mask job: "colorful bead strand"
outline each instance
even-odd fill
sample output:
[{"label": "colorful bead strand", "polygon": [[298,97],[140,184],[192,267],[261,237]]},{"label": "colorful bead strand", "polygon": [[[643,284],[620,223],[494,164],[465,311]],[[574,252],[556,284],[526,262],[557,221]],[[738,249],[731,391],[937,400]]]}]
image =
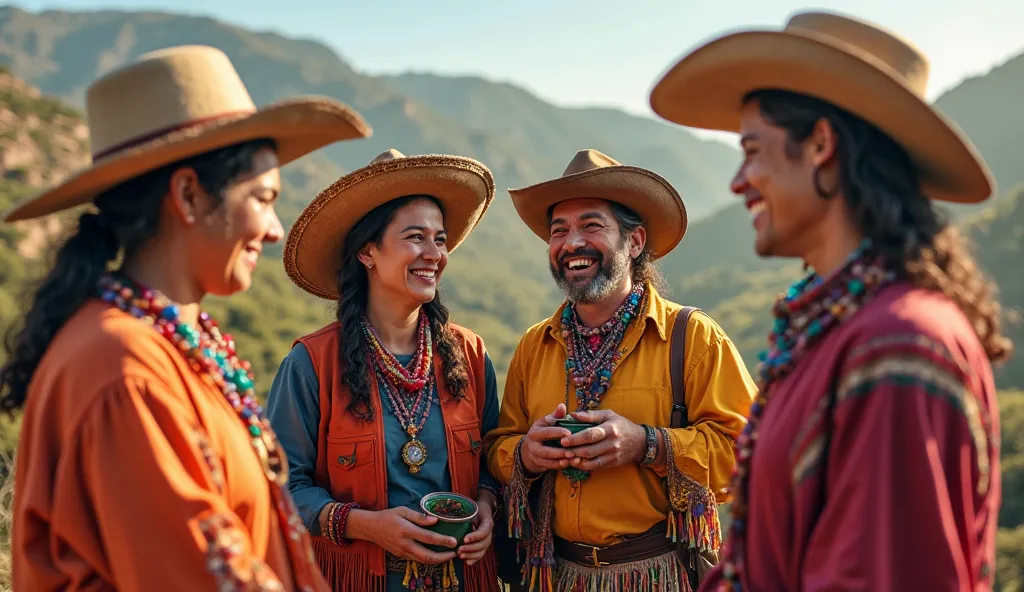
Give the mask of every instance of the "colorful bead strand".
[{"label": "colorful bead strand", "polygon": [[792,373],[802,358],[831,330],[854,315],[880,290],[896,279],[895,273],[886,269],[881,258],[873,253],[868,241],[851,254],[844,265],[827,280],[812,274],[796,282],[776,302],[773,308],[774,324],[768,339],[769,347],[759,355],[758,380],[758,393],[751,407],[747,425],[737,440],[737,453],[731,488],[734,495],[732,510],[733,520],[723,560],[723,580],[719,589],[724,591],[741,592],[745,560],[744,534],[749,512],[749,485],[752,460],[759,427],[766,407],[770,399],[772,386]]},{"label": "colorful bead strand", "polygon": [[180,308],[157,291],[138,287],[128,279],[105,276],[99,283],[100,297],[105,301],[130,314],[149,323],[162,335],[173,343],[186,359],[193,370],[208,379],[218,388],[246,427],[250,437],[250,442],[257,454],[267,478],[279,486],[284,486],[288,480],[287,462],[283,451],[278,445],[270,424],[256,398],[250,363],[238,358],[232,336],[221,333],[215,321],[204,311],[198,315],[198,329],[180,321]]}]

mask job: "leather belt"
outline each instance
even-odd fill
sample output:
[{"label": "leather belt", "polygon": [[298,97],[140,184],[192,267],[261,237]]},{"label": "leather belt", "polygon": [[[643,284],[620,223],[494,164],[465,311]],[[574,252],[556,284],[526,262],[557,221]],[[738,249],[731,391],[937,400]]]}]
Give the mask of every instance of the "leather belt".
[{"label": "leather belt", "polygon": [[556,536],[553,537],[554,553],[558,558],[589,567],[600,567],[644,560],[660,556],[674,550],[675,544],[666,536],[667,522],[663,521],[655,525],[647,531],[638,535],[628,537],[622,542],[604,547],[600,547],[569,541]]}]

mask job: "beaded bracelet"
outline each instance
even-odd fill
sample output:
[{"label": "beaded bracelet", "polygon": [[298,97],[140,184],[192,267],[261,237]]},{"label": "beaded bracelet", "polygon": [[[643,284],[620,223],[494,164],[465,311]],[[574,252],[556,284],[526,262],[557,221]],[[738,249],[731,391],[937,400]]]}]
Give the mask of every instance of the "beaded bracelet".
[{"label": "beaded bracelet", "polygon": [[360,508],[359,504],[354,502],[347,503],[337,503],[333,504],[328,514],[327,537],[332,542],[340,546],[347,546],[351,541],[344,536],[347,524],[347,520],[351,510]]},{"label": "beaded bracelet", "polygon": [[499,516],[502,509],[503,495],[502,490],[485,484],[481,484],[478,489],[486,491],[491,493],[494,499],[493,506],[493,510],[492,514],[495,516]]},{"label": "beaded bracelet", "polygon": [[658,446],[657,436],[655,431],[652,427],[642,423],[640,427],[644,428],[646,441],[645,443],[646,447],[645,454],[641,462],[641,466],[647,466],[653,464],[657,457],[659,447]]}]

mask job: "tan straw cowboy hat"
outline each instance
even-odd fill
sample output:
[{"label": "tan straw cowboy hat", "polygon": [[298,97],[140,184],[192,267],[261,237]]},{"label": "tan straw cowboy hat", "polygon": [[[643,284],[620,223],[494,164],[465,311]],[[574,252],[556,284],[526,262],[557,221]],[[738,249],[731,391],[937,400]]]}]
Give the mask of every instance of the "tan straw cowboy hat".
[{"label": "tan straw cowboy hat", "polygon": [[447,155],[406,156],[393,148],[375,157],[369,165],[345,175],[321,192],[304,210],[293,225],[287,237],[283,258],[286,271],[296,285],[316,296],[332,300],[339,299],[335,276],[342,263],[341,250],[347,235],[354,225],[373,209],[394,199],[411,195],[428,195],[438,200],[444,212],[444,222],[448,235],[447,248],[451,253],[465,240],[482,218],[494,197],[494,179],[488,168],[474,159]]},{"label": "tan straw cowboy hat", "polygon": [[545,241],[550,240],[549,213],[553,205],[566,200],[584,198],[598,198],[618,203],[629,208],[642,218],[647,235],[647,242],[654,260],[662,257],[674,249],[682,239],[687,229],[687,215],[685,206],[679,194],[668,181],[656,173],[634,166],[623,165],[614,159],[596,150],[586,149],[578,152],[564,171],[561,177],[524,188],[509,190],[514,206],[521,218],[533,232]]},{"label": "tan straw cowboy hat", "polygon": [[923,192],[932,199],[965,203],[983,201],[994,192],[994,183],[986,164],[962,131],[925,101],[929,70],[928,59],[908,42],[872,24],[839,15],[817,12],[795,14],[782,30],[742,31],[722,36],[692,51],[667,71],[651,91],[650,106],[660,116],[675,123],[699,128],[735,132],[739,131],[742,100],[751,91],[765,89],[787,90],[825,100],[875,125],[905,149],[919,169]]},{"label": "tan straw cowboy hat", "polygon": [[89,202],[99,194],[145,172],[211,150],[246,141],[265,138],[276,141],[278,161],[283,165],[332,142],[371,136],[371,128],[353,109],[333,99],[316,97],[290,99],[257,109],[229,58],[220,49],[204,46],[179,46],[142,54],[137,61],[103,76],[90,85],[86,93],[86,114],[91,146],[91,165],[58,185],[30,198],[5,215],[6,222],[35,218]]}]

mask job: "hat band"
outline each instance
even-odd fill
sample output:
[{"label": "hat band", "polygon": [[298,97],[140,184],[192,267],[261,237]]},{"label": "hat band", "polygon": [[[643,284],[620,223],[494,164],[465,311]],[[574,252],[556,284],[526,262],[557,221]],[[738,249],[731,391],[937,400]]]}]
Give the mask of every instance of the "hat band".
[{"label": "hat band", "polygon": [[94,162],[117,153],[137,146],[175,132],[202,126],[221,119],[243,115],[252,114],[252,110],[226,112],[211,116],[187,121],[160,129],[150,133],[134,138],[93,154],[91,158]]}]

